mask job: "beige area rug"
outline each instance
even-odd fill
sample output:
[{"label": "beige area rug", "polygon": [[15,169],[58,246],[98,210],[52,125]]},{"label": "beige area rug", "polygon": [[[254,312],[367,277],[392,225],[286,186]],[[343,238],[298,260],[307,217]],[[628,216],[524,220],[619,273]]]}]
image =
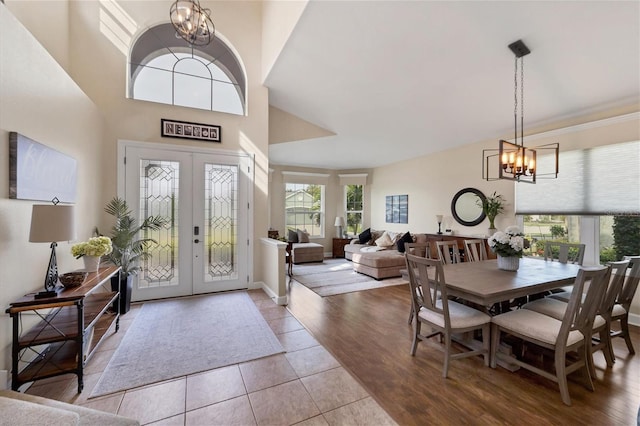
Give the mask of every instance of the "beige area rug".
[{"label": "beige area rug", "polygon": [[91,397],[95,397],[233,364],[244,362],[284,352],[283,347],[247,293],[242,291],[149,302],[144,303],[92,392]]},{"label": "beige area rug", "polygon": [[396,285],[408,285],[408,282],[400,277],[378,280],[363,274],[353,271],[353,264],[345,259],[326,259],[322,264],[308,264],[294,265],[293,272],[293,279],[313,291],[317,294],[323,297]]}]

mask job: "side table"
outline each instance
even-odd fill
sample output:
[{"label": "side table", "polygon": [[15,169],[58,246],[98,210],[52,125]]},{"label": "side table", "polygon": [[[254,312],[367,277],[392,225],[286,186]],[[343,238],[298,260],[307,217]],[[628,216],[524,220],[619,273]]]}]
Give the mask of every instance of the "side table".
[{"label": "side table", "polygon": [[344,248],[345,245],[350,243],[351,239],[352,238],[333,238],[332,257],[335,258],[343,258],[345,257]]}]

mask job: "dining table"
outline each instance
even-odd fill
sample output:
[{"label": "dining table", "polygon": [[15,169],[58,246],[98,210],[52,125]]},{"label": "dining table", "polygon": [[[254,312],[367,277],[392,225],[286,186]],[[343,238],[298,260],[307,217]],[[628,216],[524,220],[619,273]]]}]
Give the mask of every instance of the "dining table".
[{"label": "dining table", "polygon": [[490,307],[498,303],[543,292],[565,286],[573,284],[582,265],[525,257],[519,259],[519,267],[517,271],[502,270],[498,268],[496,259],[473,262],[465,262],[443,265],[444,278],[448,294],[485,307]]}]

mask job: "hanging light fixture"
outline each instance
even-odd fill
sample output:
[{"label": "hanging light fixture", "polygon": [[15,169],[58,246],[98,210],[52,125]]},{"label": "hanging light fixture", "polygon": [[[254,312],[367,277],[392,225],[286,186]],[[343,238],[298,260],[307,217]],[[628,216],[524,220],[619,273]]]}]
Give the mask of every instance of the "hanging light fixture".
[{"label": "hanging light fixture", "polygon": [[[559,144],[555,143],[541,146],[534,149],[527,148],[524,144],[524,57],[531,52],[521,39],[508,46],[515,56],[514,85],[514,137],[513,142],[500,140],[498,150],[492,149],[483,150],[483,179],[490,180],[505,179],[519,182],[536,183],[536,177],[543,175],[548,178],[556,178],[558,173],[558,166]],[[540,174],[538,169],[537,154],[539,150],[553,150],[555,155],[555,172]],[[495,162],[496,156],[499,163],[497,177],[490,177],[491,159]],[[518,99],[518,69],[520,69],[520,96]],[[520,137],[518,140],[518,120],[520,124]],[[520,115],[518,115],[518,103],[520,107]]]},{"label": "hanging light fixture", "polygon": [[215,32],[215,28],[210,16],[210,10],[201,7],[198,0],[178,0],[170,7],[170,19],[173,26],[176,31],[176,36],[183,39],[192,45],[201,46],[209,44],[213,38]]}]

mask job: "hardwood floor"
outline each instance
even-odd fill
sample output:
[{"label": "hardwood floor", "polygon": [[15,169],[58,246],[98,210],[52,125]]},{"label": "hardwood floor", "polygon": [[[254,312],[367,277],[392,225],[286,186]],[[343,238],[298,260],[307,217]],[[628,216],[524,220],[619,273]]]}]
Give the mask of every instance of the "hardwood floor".
[{"label": "hardwood floor", "polygon": [[[614,339],[615,365],[608,370],[601,351],[594,355],[598,379],[594,380],[595,392],[591,392],[581,385],[579,374],[568,384],[573,406],[564,406],[556,383],[522,369],[513,373],[499,367],[495,369],[485,367],[480,356],[450,362],[449,379],[442,378],[443,353],[435,347],[419,344],[415,357],[409,356],[413,330],[407,323],[410,304],[408,288],[404,286],[395,286],[322,298],[293,280],[290,284],[290,298],[288,309],[338,361],[356,377],[369,393],[401,425],[426,424],[556,424],[635,425],[640,401],[640,355],[630,355],[622,339]],[[633,340],[636,350],[640,350],[640,330],[633,326]]]}]

